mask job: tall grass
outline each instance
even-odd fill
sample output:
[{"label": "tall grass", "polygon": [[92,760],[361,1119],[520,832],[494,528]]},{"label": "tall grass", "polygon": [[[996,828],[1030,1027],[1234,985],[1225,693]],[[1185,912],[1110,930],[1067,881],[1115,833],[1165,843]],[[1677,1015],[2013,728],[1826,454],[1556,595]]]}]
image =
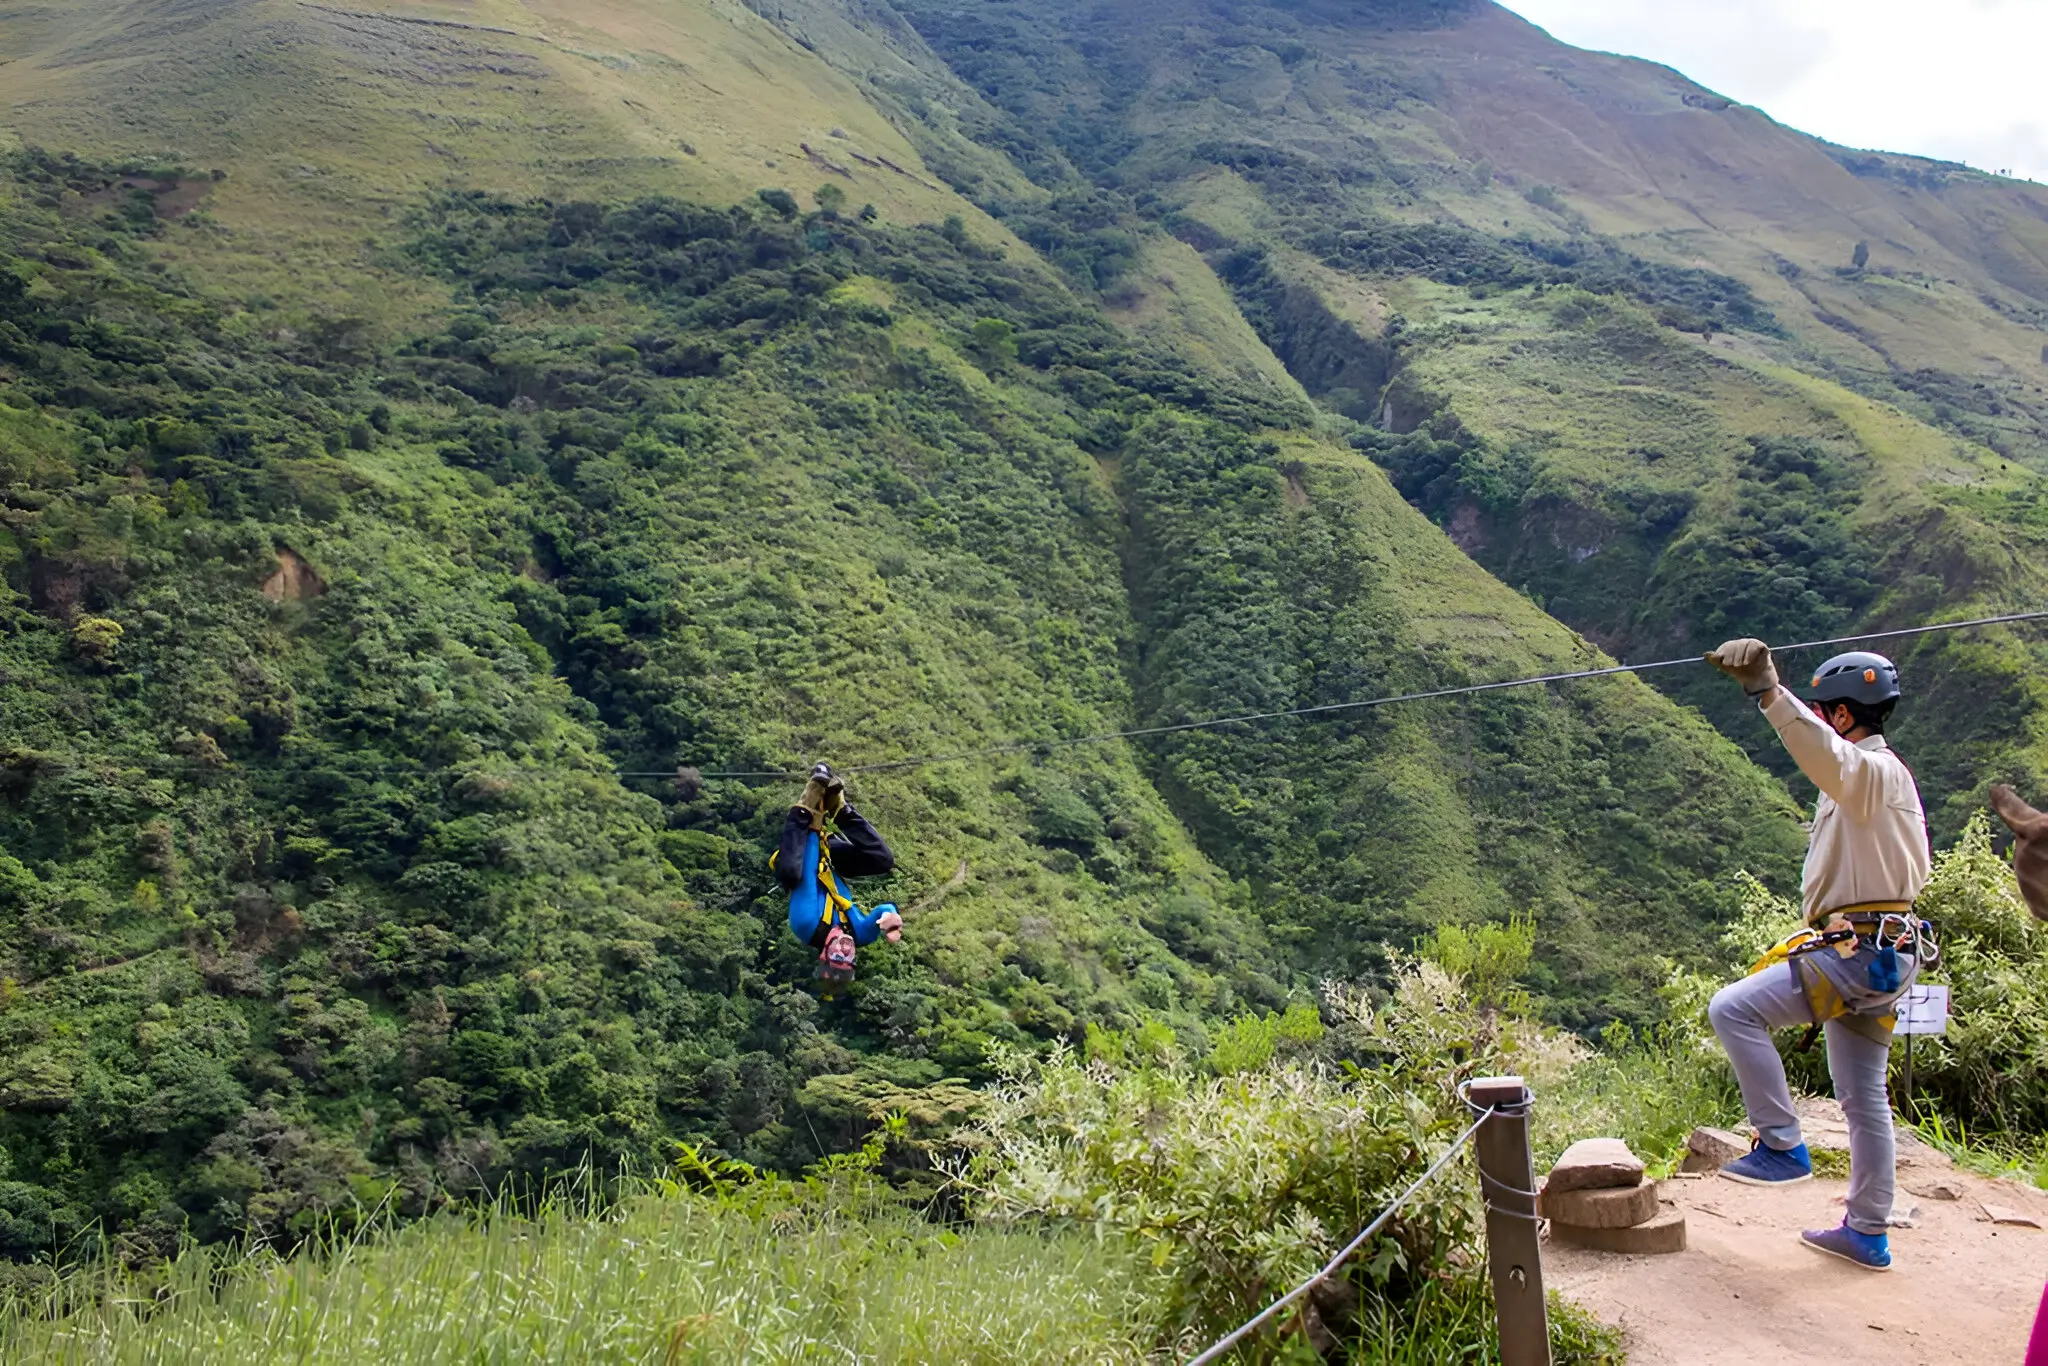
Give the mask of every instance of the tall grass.
[{"label": "tall grass", "polygon": [[45,1297],[0,1309],[0,1361],[71,1363],[234,1363],[595,1362],[715,1363],[820,1360],[899,1362],[1130,1362],[1144,1360],[1153,1334],[1141,1267],[1118,1245],[1086,1237],[1015,1230],[941,1230],[909,1212],[798,1198],[734,1200],[668,1186],[646,1188],[598,1213],[564,1200],[524,1217],[505,1207],[471,1218],[446,1217],[364,1239],[338,1239],[285,1256],[194,1247],[147,1280],[110,1263],[76,1271]]}]

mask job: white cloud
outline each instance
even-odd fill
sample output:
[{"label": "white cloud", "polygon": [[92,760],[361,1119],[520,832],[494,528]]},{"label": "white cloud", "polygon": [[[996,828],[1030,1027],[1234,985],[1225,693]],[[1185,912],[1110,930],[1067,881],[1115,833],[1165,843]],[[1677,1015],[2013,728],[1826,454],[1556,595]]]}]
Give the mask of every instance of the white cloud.
[{"label": "white cloud", "polygon": [[1657,60],[1726,95],[1760,107],[1782,122],[1845,145],[1932,156],[2048,182],[2048,0],[1965,0],[1933,5],[1917,0],[1509,0],[1507,6],[1569,44]]}]

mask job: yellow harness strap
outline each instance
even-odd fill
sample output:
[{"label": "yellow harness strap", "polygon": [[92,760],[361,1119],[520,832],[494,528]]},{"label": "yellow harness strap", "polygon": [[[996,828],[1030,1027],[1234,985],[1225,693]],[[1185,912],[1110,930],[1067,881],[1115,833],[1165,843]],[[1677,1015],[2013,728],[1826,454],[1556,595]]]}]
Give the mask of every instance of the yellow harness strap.
[{"label": "yellow harness strap", "polygon": [[854,903],[841,889],[831,865],[824,841],[821,836],[818,877],[826,893],[827,909],[825,925],[841,924],[850,933],[854,930],[849,913]]},{"label": "yellow harness strap", "polygon": [[[1800,931],[1766,951],[1750,969],[1752,976],[1781,964],[1788,964],[1808,1002],[1817,1028],[1840,1018],[1850,1029],[1876,1042],[1888,1044],[1896,1024],[1896,1014],[1868,1015],[1852,1011],[1830,978],[1813,966],[1800,962],[1800,957],[1822,947],[1822,930],[1810,928]],[[1884,907],[1888,914],[1894,904],[1910,909],[1911,903],[1872,903],[1870,907],[1852,907],[1828,912],[1829,916]]]},{"label": "yellow harness strap", "polygon": [[1835,916],[1847,918],[1876,918],[1886,915],[1907,915],[1911,913],[1915,903],[1908,901],[1877,901],[1835,907],[1819,912],[1808,921],[1809,925],[1823,925]]}]

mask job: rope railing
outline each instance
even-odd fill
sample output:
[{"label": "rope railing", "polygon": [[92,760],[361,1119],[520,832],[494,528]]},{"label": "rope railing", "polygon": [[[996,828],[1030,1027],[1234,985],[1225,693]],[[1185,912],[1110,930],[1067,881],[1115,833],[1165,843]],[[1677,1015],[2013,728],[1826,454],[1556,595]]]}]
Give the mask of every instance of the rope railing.
[{"label": "rope railing", "polygon": [[1467,1145],[1480,1128],[1496,1111],[1490,1106],[1432,1162],[1428,1168],[1350,1242],[1313,1275],[1275,1301],[1257,1315],[1187,1362],[1185,1366],[1204,1366],[1217,1360],[1291,1304],[1328,1279],[1367,1243]]}]

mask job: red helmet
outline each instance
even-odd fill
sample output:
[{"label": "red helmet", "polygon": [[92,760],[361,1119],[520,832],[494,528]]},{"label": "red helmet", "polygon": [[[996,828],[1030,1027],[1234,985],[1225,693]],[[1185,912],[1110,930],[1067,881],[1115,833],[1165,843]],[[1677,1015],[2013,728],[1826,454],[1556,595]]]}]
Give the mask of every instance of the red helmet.
[{"label": "red helmet", "polygon": [[835,926],[829,931],[820,959],[819,975],[829,982],[840,983],[850,982],[854,976],[857,947],[854,937],[847,930]]}]

